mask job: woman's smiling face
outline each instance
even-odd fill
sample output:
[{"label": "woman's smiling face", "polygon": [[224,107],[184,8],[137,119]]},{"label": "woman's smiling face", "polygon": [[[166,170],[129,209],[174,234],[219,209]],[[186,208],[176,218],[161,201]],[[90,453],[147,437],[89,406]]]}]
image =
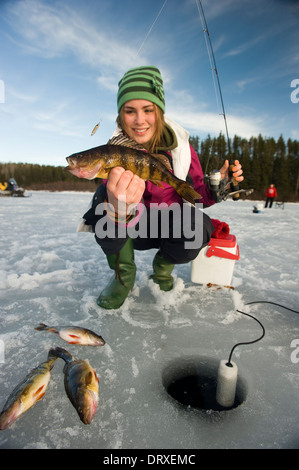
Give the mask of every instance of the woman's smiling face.
[{"label": "woman's smiling face", "polygon": [[155,106],[152,102],[145,100],[137,99],[135,100],[131,100],[125,103],[123,107],[123,118],[125,129],[125,131],[129,137],[135,140],[139,144],[145,144],[149,142],[152,138],[157,130]]}]

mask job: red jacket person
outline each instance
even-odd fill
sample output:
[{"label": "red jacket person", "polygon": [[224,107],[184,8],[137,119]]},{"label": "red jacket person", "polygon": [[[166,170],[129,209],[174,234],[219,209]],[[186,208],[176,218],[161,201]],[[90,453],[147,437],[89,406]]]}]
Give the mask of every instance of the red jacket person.
[{"label": "red jacket person", "polygon": [[269,209],[270,207],[271,209],[273,202],[274,198],[277,196],[277,192],[275,187],[274,184],[270,184],[270,186],[267,190],[265,196],[266,194],[266,199],[265,208],[267,208],[269,204]]}]

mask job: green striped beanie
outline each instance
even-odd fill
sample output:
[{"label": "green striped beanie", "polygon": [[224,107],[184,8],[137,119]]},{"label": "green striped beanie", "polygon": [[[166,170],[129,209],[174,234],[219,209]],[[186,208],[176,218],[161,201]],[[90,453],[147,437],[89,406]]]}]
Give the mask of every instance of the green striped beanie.
[{"label": "green striped beanie", "polygon": [[154,66],[140,66],[129,70],[118,83],[117,108],[119,112],[124,103],[131,100],[138,99],[142,99],[147,100],[159,106],[164,114],[165,110],[165,101],[162,76],[158,68]]}]

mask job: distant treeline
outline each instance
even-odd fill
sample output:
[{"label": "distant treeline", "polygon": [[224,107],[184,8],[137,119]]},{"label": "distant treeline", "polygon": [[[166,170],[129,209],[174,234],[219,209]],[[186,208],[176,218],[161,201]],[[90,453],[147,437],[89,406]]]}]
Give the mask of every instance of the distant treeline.
[{"label": "distant treeline", "polygon": [[[236,136],[230,141],[230,147],[232,158],[241,162],[245,178],[240,187],[246,188],[254,188],[254,192],[251,196],[251,199],[264,199],[266,190],[271,183],[275,184],[278,193],[277,200],[282,201],[299,201],[299,141],[288,139],[286,143],[281,135],[277,141],[273,138],[266,138],[260,135],[257,137],[251,137],[249,140]],[[190,142],[200,156],[200,160],[204,173],[207,174],[214,169],[220,169],[225,159],[229,153],[228,145],[224,136],[221,134],[216,138],[208,137],[200,142],[198,137],[191,137]]]},{"label": "distant treeline", "polygon": [[19,186],[25,189],[38,190],[63,191],[63,190],[84,191],[89,191],[94,192],[96,189],[96,183],[99,184],[99,180],[90,180],[80,179],[72,175],[61,166],[55,166],[24,163],[0,163],[0,180],[2,183],[7,182],[10,178],[14,178]]},{"label": "distant treeline", "polygon": [[[266,189],[272,182],[276,186],[278,194],[277,200],[284,201],[299,201],[299,141],[289,139],[286,143],[281,135],[277,141],[273,138],[267,138],[260,136],[250,138],[249,140],[236,136],[230,141],[231,158],[240,160],[246,178],[240,187],[247,188],[254,188],[254,192],[251,196],[252,199],[264,199]],[[2,183],[13,177],[22,188],[36,190],[51,190],[55,191],[68,190],[90,191],[94,192],[100,180],[91,181],[79,179],[71,174],[62,167],[45,165],[18,163],[1,163],[0,168],[0,179]],[[190,142],[198,154],[204,173],[207,174],[214,169],[220,169],[229,153],[227,141],[221,132],[217,138],[208,137],[204,140],[200,141],[199,137],[194,136],[190,137]]]}]

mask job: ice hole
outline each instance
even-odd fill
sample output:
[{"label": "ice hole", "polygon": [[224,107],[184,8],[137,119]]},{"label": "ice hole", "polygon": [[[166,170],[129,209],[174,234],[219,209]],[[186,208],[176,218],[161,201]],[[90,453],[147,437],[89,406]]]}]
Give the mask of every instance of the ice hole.
[{"label": "ice hole", "polygon": [[178,358],[173,360],[167,364],[162,373],[162,383],[168,394],[175,400],[185,407],[206,410],[222,411],[236,408],[245,401],[247,394],[247,385],[245,380],[239,374],[237,382],[235,400],[232,408],[225,408],[218,404],[216,400],[216,394],[218,370],[220,360],[208,357],[189,357]]}]

